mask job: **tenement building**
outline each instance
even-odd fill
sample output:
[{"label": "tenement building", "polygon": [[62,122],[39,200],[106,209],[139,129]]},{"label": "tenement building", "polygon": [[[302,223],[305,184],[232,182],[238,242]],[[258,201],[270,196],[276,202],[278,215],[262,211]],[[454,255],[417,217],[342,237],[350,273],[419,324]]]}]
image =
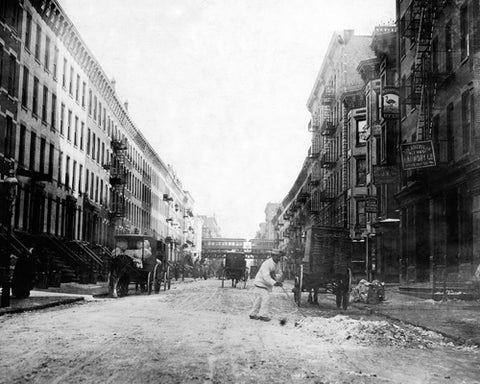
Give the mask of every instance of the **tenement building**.
[{"label": "tenement building", "polygon": [[114,234],[135,233],[151,235],[159,241],[161,252],[171,260],[176,260],[181,253],[189,252],[195,243],[193,224],[193,198],[186,192],[171,166],[164,163],[129,116],[127,104],[120,101],[115,89],[115,82],[109,79],[82,39],[76,28],[56,0],[40,1],[8,1],[0,2],[0,174],[4,180],[10,169],[14,170],[18,183],[16,198],[11,222],[2,219],[3,227],[13,226],[13,233],[23,244],[41,249],[52,257],[54,268],[61,269],[71,263],[103,263],[102,255],[113,247]]},{"label": "tenement building", "polygon": [[283,224],[282,229],[290,244],[293,255],[301,255],[301,260],[308,270],[323,270],[331,273],[345,269],[348,260],[357,257],[363,260],[363,248],[353,246],[353,240],[366,229],[365,210],[366,183],[365,100],[363,96],[363,81],[356,69],[359,62],[372,56],[371,46],[372,36],[358,36],[350,29],[333,34],[325,57],[307,103],[307,107],[312,116],[308,126],[312,139],[312,144],[308,152],[308,156],[297,179],[287,197],[282,203],[282,219],[290,221],[288,225]]},{"label": "tenement building", "polygon": [[397,0],[399,52],[398,72],[401,83],[401,132],[402,178],[400,191],[397,195],[400,207],[401,247],[401,275],[405,281],[463,281],[471,277],[475,268],[480,262],[480,240],[479,236],[480,208],[480,108],[478,108],[480,76],[480,58],[479,1],[443,1]]}]

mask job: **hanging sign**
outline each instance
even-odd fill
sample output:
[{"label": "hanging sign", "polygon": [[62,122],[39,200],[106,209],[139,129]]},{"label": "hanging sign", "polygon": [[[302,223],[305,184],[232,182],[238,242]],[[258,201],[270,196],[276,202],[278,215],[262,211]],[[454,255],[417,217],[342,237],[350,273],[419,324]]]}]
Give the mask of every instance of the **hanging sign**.
[{"label": "hanging sign", "polygon": [[373,184],[391,184],[396,183],[400,181],[399,176],[399,166],[377,166],[372,166],[373,172]]},{"label": "hanging sign", "polygon": [[399,116],[399,92],[398,87],[384,87],[382,94],[382,113],[384,119],[397,119]]},{"label": "hanging sign", "polygon": [[436,162],[432,140],[429,141],[422,141],[407,143],[401,145],[401,152],[402,166],[404,170],[409,170],[429,167],[436,166]]}]

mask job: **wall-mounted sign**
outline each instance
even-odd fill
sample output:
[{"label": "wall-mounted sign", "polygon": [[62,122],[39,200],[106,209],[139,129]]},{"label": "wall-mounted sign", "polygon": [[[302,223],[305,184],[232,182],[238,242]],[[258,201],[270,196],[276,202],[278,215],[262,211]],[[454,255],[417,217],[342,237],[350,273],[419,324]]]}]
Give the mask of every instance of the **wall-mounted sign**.
[{"label": "wall-mounted sign", "polygon": [[409,170],[429,167],[436,166],[435,155],[432,140],[428,141],[422,141],[410,143],[406,143],[401,145],[401,152],[402,166],[404,170]]},{"label": "wall-mounted sign", "polygon": [[376,166],[372,166],[373,170],[373,184],[389,184],[396,183],[400,181],[399,176],[399,166]]},{"label": "wall-mounted sign", "polygon": [[399,107],[399,91],[397,87],[384,87],[382,94],[382,112],[384,119],[398,119],[400,110]]},{"label": "wall-mounted sign", "polygon": [[373,213],[377,213],[377,197],[375,196],[367,196],[365,200],[365,211],[368,212]]}]

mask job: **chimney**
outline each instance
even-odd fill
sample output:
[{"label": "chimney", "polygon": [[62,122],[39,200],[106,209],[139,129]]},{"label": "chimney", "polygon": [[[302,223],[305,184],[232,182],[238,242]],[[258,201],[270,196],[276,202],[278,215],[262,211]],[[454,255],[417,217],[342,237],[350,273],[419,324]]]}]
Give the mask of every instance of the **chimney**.
[{"label": "chimney", "polygon": [[128,104],[129,106],[128,100],[125,100],[124,105],[125,110],[128,112]]}]

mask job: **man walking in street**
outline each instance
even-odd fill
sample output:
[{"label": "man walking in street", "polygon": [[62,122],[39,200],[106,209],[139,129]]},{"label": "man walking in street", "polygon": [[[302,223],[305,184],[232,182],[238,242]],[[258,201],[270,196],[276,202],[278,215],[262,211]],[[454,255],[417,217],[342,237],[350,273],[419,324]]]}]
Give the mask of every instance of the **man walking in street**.
[{"label": "man walking in street", "polygon": [[250,314],[250,319],[266,321],[270,321],[269,312],[269,304],[273,287],[274,286],[282,286],[281,280],[282,274],[279,261],[281,257],[280,251],[276,250],[272,250],[270,258],[263,262],[255,277],[254,284],[255,299]]}]

